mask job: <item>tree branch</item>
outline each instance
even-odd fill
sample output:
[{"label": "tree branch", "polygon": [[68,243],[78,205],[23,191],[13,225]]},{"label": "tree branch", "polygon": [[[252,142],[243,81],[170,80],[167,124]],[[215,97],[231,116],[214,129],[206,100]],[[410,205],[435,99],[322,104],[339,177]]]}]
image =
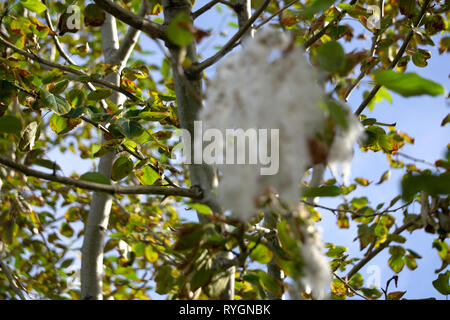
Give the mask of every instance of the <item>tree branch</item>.
[{"label": "tree branch", "polygon": [[349,285],[349,283],[339,276],[334,272],[333,271],[333,275],[339,280],[353,293],[361,297],[366,300],[370,300],[367,297],[357,292],[357,290],[353,288],[353,287]]},{"label": "tree branch", "polygon": [[[422,6],[421,10],[414,23],[412,28],[407,35],[403,43],[403,44],[399,50],[391,63],[387,68],[387,70],[393,69],[397,64],[403,55],[408,45],[414,34],[414,29],[418,27],[422,20],[431,1],[432,0],[425,0]],[[381,87],[381,85],[376,85],[369,94],[363,101],[355,112],[355,115],[359,116],[362,112],[367,106],[374,97]]]},{"label": "tree branch", "polygon": [[254,27],[254,29],[258,29],[262,27],[264,25],[269,22],[275,17],[279,15],[287,9],[292,6],[296,3],[300,1],[298,0],[294,0],[287,4],[262,22]]},{"label": "tree branch", "polygon": [[[119,47],[112,60],[121,61],[127,61],[135,46],[138,41],[140,33],[140,30],[130,26]],[[143,3],[137,15],[142,18],[144,18],[148,11],[148,4],[147,0],[143,0]]]},{"label": "tree branch", "polygon": [[[244,28],[251,17],[251,0],[236,0],[236,2],[234,6],[234,10],[236,13],[238,20],[238,25],[240,29]],[[253,27],[254,26],[250,25],[247,30],[242,37],[244,39],[249,37],[252,38],[254,33],[253,31]]]},{"label": "tree branch", "polygon": [[23,173],[27,176],[31,176],[49,181],[57,182],[63,184],[87,190],[98,192],[102,192],[110,194],[139,194],[154,195],[177,196],[186,197],[199,200],[201,197],[201,191],[197,188],[164,187],[160,186],[122,186],[115,184],[110,185],[75,179],[68,178],[55,175],[32,169],[24,165],[18,163],[7,157],[0,155],[0,164],[19,172]]},{"label": "tree branch", "polygon": [[[198,120],[199,113],[203,106],[202,100],[197,98],[202,96],[202,79],[200,73],[201,71],[186,78],[184,73],[179,70],[181,64],[180,57],[184,55],[194,63],[198,60],[195,41],[183,48],[174,45],[166,41],[166,45],[170,53],[171,66],[173,71],[174,85],[178,109],[178,116],[181,128],[186,129],[194,138],[194,121]],[[215,170],[212,166],[205,164],[191,164],[189,167],[189,177],[192,186],[199,186],[203,192],[203,197],[202,202],[210,207],[213,212],[218,213],[223,213],[222,209],[217,199],[217,195],[215,192],[217,184],[217,178]],[[190,0],[163,0],[164,16],[165,24],[169,24],[178,14],[183,13],[190,15],[192,14],[192,6]],[[227,284],[220,292],[217,298],[230,300],[234,299],[235,290],[234,286],[235,268],[232,267],[227,270]],[[217,260],[223,262],[230,259],[233,255],[229,252],[224,252],[218,255]],[[197,213],[200,222],[204,222],[203,214]],[[191,140],[191,151],[194,150],[193,145],[195,141]]]},{"label": "tree branch", "polygon": [[[111,133],[107,128],[100,124],[90,119],[83,116],[79,118],[92,125],[108,135],[112,134]],[[145,158],[136,152],[127,147],[124,143],[119,146],[123,149],[121,150],[124,151],[135,157],[136,159],[141,160],[145,160]],[[178,187],[170,178],[164,175],[164,180],[166,180],[169,184],[170,185],[174,187]],[[151,163],[147,164],[155,171],[158,172],[158,168],[152,164]]]},{"label": "tree branch", "polygon": [[[48,10],[46,10],[45,13],[45,18],[48,26],[51,31],[53,31],[51,34],[57,50],[60,54],[69,64],[73,65],[77,65],[73,59],[71,59],[62,46],[56,33]],[[95,86],[90,82],[87,82],[86,84],[88,88],[92,91],[96,90]],[[107,105],[105,101],[101,99],[100,103],[105,111],[107,109]],[[46,0],[43,0],[44,4],[46,4]]]},{"label": "tree branch", "polygon": [[6,276],[10,285],[11,289],[19,296],[21,300],[27,300],[27,299],[20,288],[17,286],[16,281],[14,278],[14,276],[8,266],[2,260],[1,261],[2,257],[0,257],[0,268],[2,271]]},{"label": "tree branch", "polygon": [[158,38],[162,40],[167,41],[168,40],[165,27],[161,25],[144,18],[131,12],[116,4],[109,0],[94,0],[94,2],[104,10],[119,20],[138,30],[142,31],[152,38]]},{"label": "tree branch", "polygon": [[[340,22],[347,12],[346,10],[342,10],[335,18],[322,29],[311,37],[311,38],[304,43],[303,46],[306,50],[307,49],[324,35],[330,26],[331,27],[332,25],[336,25]],[[353,5],[358,1],[354,0],[353,0],[348,4]]]},{"label": "tree branch", "polygon": [[213,6],[219,3],[221,3],[224,1],[220,0],[213,0],[209,2],[205,4],[205,5],[194,12],[192,13],[192,17],[194,20],[204,13],[211,9]]},{"label": "tree branch", "polygon": [[195,63],[189,68],[186,71],[187,74],[197,74],[215,63],[223,57],[230,51],[233,49],[236,43],[248,30],[263,12],[267,7],[270,4],[271,0],[265,0],[260,6],[253,14],[250,18],[235,34],[217,53],[210,57],[199,63]]},{"label": "tree branch", "polygon": [[[69,73],[79,76],[85,76],[89,77],[89,81],[97,84],[111,89],[115,91],[123,94],[134,101],[139,101],[139,98],[119,86],[113,84],[105,80],[101,79],[97,79],[92,77],[88,74],[80,70],[63,65],[46,60],[33,53],[28,52],[17,47],[6,40],[0,36],[0,42],[11,49],[17,53],[22,55],[41,64],[45,65],[52,68],[56,68]],[[76,81],[85,82],[75,79]]]},{"label": "tree branch", "polygon": [[[389,246],[392,241],[391,240],[387,240],[377,248],[371,252],[364,258],[357,263],[348,273],[346,276],[347,279],[350,279],[362,268],[372,259],[383,250]],[[420,217],[417,217],[417,218],[411,221],[406,223],[394,231],[393,234],[399,234],[406,230],[408,228],[412,226],[417,222]]]}]

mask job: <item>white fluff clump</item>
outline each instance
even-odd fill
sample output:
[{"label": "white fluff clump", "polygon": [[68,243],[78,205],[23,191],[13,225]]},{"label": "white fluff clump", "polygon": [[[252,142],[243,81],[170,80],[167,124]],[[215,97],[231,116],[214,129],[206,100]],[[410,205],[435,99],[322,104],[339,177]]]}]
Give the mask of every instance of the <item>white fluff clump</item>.
[{"label": "white fluff clump", "polygon": [[323,253],[324,251],[324,245],[321,239],[320,230],[315,228],[312,226],[308,226],[305,231],[306,235],[305,240],[301,248],[301,253],[304,258],[304,266],[302,270],[304,275],[300,280],[304,290],[308,293],[313,295],[317,299],[324,299],[328,297],[328,293],[331,280],[331,270],[327,259]]},{"label": "white fluff clump", "polygon": [[249,220],[255,213],[254,200],[262,190],[270,186],[276,188],[285,203],[295,205],[299,199],[299,183],[311,162],[306,141],[323,127],[325,114],[317,105],[323,93],[316,83],[316,78],[312,68],[307,63],[303,50],[295,49],[279,59],[270,60],[277,56],[283,55],[283,51],[290,47],[290,39],[286,35],[270,30],[262,30],[246,42],[241,52],[231,54],[217,67],[216,75],[207,89],[207,107],[202,112],[200,118],[206,128],[216,128],[222,131],[225,137],[225,129],[234,128],[279,129],[280,149],[279,172],[271,176],[260,176],[260,165],[217,165],[223,174],[219,187],[219,197],[225,209],[231,209],[234,215],[243,220]]},{"label": "white fluff clump", "polygon": [[[260,175],[261,164],[221,164],[217,165],[223,175],[219,185],[219,199],[223,207],[232,211],[234,216],[246,222],[256,214],[255,199],[265,190],[270,187],[276,189],[283,202],[294,207],[298,204],[300,181],[312,163],[307,141],[323,130],[328,111],[319,104],[325,93],[318,85],[315,70],[308,64],[302,48],[293,49],[290,37],[277,31],[268,29],[259,31],[253,39],[248,39],[240,52],[231,54],[217,67],[216,74],[207,89],[207,107],[202,110],[200,118],[205,129],[219,129],[224,137],[227,129],[274,129],[279,129],[279,171],[274,175]],[[342,162],[344,178],[348,177],[353,144],[360,136],[363,129],[355,117],[349,112],[348,117],[348,130],[337,127],[336,138],[329,153],[329,159],[335,169],[338,163]]]},{"label": "white fluff clump", "polygon": [[351,162],[353,155],[353,147],[356,142],[363,138],[364,134],[364,129],[360,122],[351,112],[349,112],[346,120],[348,127],[345,131],[343,128],[338,127],[333,142],[329,151],[328,160],[330,168],[335,176],[338,176],[338,165],[341,165],[343,179],[345,184],[348,184],[350,175]]}]

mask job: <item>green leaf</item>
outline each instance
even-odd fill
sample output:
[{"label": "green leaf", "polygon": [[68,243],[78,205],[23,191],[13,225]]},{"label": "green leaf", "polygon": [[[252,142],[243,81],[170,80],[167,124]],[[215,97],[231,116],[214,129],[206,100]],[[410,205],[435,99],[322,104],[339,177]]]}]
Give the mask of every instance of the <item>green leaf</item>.
[{"label": "green leaf", "polygon": [[411,270],[415,270],[417,268],[417,264],[414,256],[410,255],[406,255],[405,258],[405,262],[407,267]]},{"label": "green leaf", "polygon": [[281,283],[269,275],[265,272],[261,270],[259,270],[258,274],[260,282],[263,288],[267,291],[275,295],[279,296],[283,294],[283,287],[282,283]]},{"label": "green leaf", "polygon": [[305,188],[303,191],[303,197],[309,198],[320,197],[334,197],[339,195],[342,194],[342,190],[339,187],[335,186],[319,186],[321,187]]},{"label": "green leaf", "polygon": [[333,279],[331,283],[331,290],[333,294],[334,295],[338,297],[343,297],[345,298],[347,291],[348,291],[346,286],[341,280],[337,279]]},{"label": "green leaf", "polygon": [[364,282],[364,280],[361,274],[357,273],[350,279],[349,284],[349,285],[353,288],[357,290],[363,286]]},{"label": "green leaf", "polygon": [[138,179],[143,185],[153,185],[159,178],[160,180],[160,175],[154,170],[149,166],[145,166],[142,170],[136,171],[135,170],[135,175]]},{"label": "green leaf", "polygon": [[340,258],[346,251],[347,253],[347,248],[342,246],[337,246],[330,244],[328,245],[330,246],[328,251],[326,254],[327,256],[335,259]]},{"label": "green leaf", "polygon": [[109,97],[112,95],[112,91],[111,89],[103,88],[99,88],[101,89],[96,89],[96,90],[89,93],[87,97],[89,99],[87,100],[97,101],[108,98]]},{"label": "green leaf", "polygon": [[374,288],[361,288],[361,292],[367,297],[371,299],[378,299],[382,294],[381,292]]},{"label": "green leaf", "polygon": [[363,16],[367,17],[371,15],[368,11],[365,10],[365,8],[358,5],[352,5],[345,3],[341,3],[336,6],[344,10],[351,16],[354,18],[358,18],[359,16]]},{"label": "green leaf", "polygon": [[52,170],[61,170],[61,167],[53,161],[46,159],[38,158],[40,159],[34,159],[32,162],[32,164],[36,165]]},{"label": "green leaf", "polygon": [[207,263],[204,263],[201,268],[197,267],[193,274],[191,282],[191,290],[196,290],[201,287],[202,287],[210,282],[210,281],[214,275],[214,270],[212,267],[212,263],[211,259],[207,259]]},{"label": "green leaf", "polygon": [[176,17],[172,19],[168,27],[167,32],[168,37],[171,42],[179,46],[186,46],[190,44],[194,40],[194,36],[189,29],[192,24],[191,16],[184,12],[180,12]]},{"label": "green leaf", "polygon": [[198,213],[208,215],[213,214],[213,212],[210,207],[204,204],[198,203],[188,203],[187,205],[192,209],[196,210]]},{"label": "green leaf", "polygon": [[67,223],[65,222],[63,222],[60,229],[60,233],[64,236],[69,238],[73,236],[74,232],[73,228]]},{"label": "green leaf", "polygon": [[34,146],[35,142],[39,137],[40,132],[38,123],[35,121],[33,121],[25,127],[21,134],[21,138],[18,146],[20,151],[24,152],[28,152],[32,150]]},{"label": "green leaf", "polygon": [[72,109],[66,114],[63,116],[70,118],[77,118],[79,117],[85,112],[86,108],[84,107],[76,107]]},{"label": "green leaf", "polygon": [[106,141],[100,148],[100,149],[94,153],[94,157],[100,157],[110,152],[112,152],[120,145],[122,141],[119,139],[113,139]]},{"label": "green leaf", "polygon": [[169,291],[175,279],[172,275],[172,270],[170,266],[166,265],[164,265],[158,270],[156,275],[155,277],[155,281],[157,285],[156,288],[156,292],[159,294],[167,294]]},{"label": "green leaf", "polygon": [[154,250],[152,246],[147,246],[145,247],[144,256],[147,261],[151,263],[155,262],[158,258],[158,252]]},{"label": "green leaf", "polygon": [[142,127],[137,121],[129,120],[124,118],[120,118],[116,123],[118,131],[122,134],[128,138],[131,138],[140,136],[144,131]]},{"label": "green leaf", "polygon": [[170,114],[169,112],[155,112],[145,111],[140,113],[139,112],[139,117],[145,120],[150,121],[159,121],[164,119],[171,115]]},{"label": "green leaf", "polygon": [[362,186],[368,186],[370,183],[370,181],[366,179],[361,177],[358,177],[354,179],[356,183],[357,183]]},{"label": "green leaf", "polygon": [[22,125],[20,121],[17,117],[8,115],[6,116],[0,117],[0,133],[6,133],[15,134],[15,135],[20,137],[21,135]]},{"label": "green leaf", "polygon": [[332,100],[331,99],[326,101],[326,105],[332,119],[344,129],[348,129],[347,117],[347,113],[345,109],[343,107],[338,101]]},{"label": "green leaf", "polygon": [[57,82],[50,86],[49,87],[49,91],[53,94],[59,94],[63,93],[69,84],[69,80],[68,79],[64,79],[64,80]]},{"label": "green leaf", "polygon": [[341,71],[345,67],[346,58],[344,50],[338,42],[333,40],[327,42],[317,49],[317,54],[316,58],[319,65],[323,70],[333,73]]},{"label": "green leaf", "polygon": [[71,106],[63,99],[55,95],[54,95],[46,90],[42,89],[41,92],[42,103],[44,104],[44,107],[47,107],[59,115],[63,115],[69,112],[71,108]]},{"label": "green leaf", "polygon": [[357,210],[362,208],[368,204],[369,202],[367,198],[366,197],[363,197],[359,198],[355,198],[351,200],[351,202],[352,206],[356,208]]},{"label": "green leaf", "polygon": [[200,241],[202,240],[204,236],[208,226],[204,224],[190,223],[185,223],[177,232],[177,240],[174,246],[174,250],[186,250],[198,246]]},{"label": "green leaf", "polygon": [[445,295],[449,295],[450,293],[450,287],[449,282],[450,274],[450,270],[445,273],[443,273],[439,274],[437,279],[432,282],[434,288],[442,294]]},{"label": "green leaf", "polygon": [[127,156],[121,156],[115,160],[112,168],[112,172],[111,176],[112,180],[117,181],[121,180],[127,176],[132,172],[134,165],[133,161]]},{"label": "green leaf", "polygon": [[73,258],[68,258],[70,259],[67,259],[62,262],[60,267],[64,269],[65,268],[67,268],[72,265],[72,264],[74,260]]},{"label": "green leaf", "polygon": [[309,2],[309,4],[301,13],[302,16],[309,19],[313,17],[314,14],[324,11],[331,7],[334,4],[335,0],[317,0]]},{"label": "green leaf", "polygon": [[[272,260],[273,254],[271,250],[266,246],[263,244],[259,244],[251,251],[250,256],[251,259],[262,264],[266,264],[270,262]],[[249,246],[253,248],[254,243]]]},{"label": "green leaf", "polygon": [[419,49],[419,50],[415,52],[412,56],[412,60],[415,65],[419,67],[426,67],[428,64],[427,60],[431,57],[431,55],[429,51]]},{"label": "green leaf", "polygon": [[405,243],[406,241],[406,240],[403,236],[396,234],[390,234],[387,236],[387,240],[399,243]]},{"label": "green leaf", "polygon": [[377,183],[378,185],[381,184],[389,179],[391,175],[391,171],[390,170],[386,170],[388,171],[385,171],[382,175],[380,179]]},{"label": "green leaf", "polygon": [[29,10],[40,14],[40,13],[44,12],[47,9],[45,5],[39,0],[20,0],[20,2],[22,5],[24,7]]},{"label": "green leaf", "polygon": [[389,267],[395,272],[398,273],[402,270],[405,264],[405,261],[403,257],[402,256],[394,255],[392,256],[391,256],[388,262]]},{"label": "green leaf", "polygon": [[426,174],[414,175],[408,175],[403,179],[402,184],[402,196],[407,202],[413,199],[414,195],[421,191],[426,191],[428,194],[433,196],[441,194],[442,195],[450,195],[450,175],[444,173],[440,175],[430,175]]},{"label": "green leaf", "polygon": [[82,180],[98,183],[104,184],[108,184],[109,186],[110,182],[109,179],[108,179],[102,174],[98,172],[88,172],[84,174],[79,178]]},{"label": "green leaf", "polygon": [[106,18],[106,15],[102,8],[95,4],[90,4],[85,7],[84,14],[85,17],[84,20],[86,26],[92,26],[96,27],[101,26],[104,22]]},{"label": "green leaf", "polygon": [[395,291],[397,292],[392,292],[387,295],[386,300],[400,300],[406,292],[407,291]]},{"label": "green leaf", "polygon": [[[368,106],[369,110],[373,110],[375,106],[375,104],[380,102],[384,100],[387,100],[391,105],[393,101],[391,96],[389,92],[383,87],[381,87],[369,103]],[[365,98],[369,95],[369,91],[365,91],[363,94],[364,99]]]},{"label": "green leaf", "polygon": [[389,89],[398,93],[405,97],[415,96],[420,95],[428,94],[429,95],[436,96],[444,93],[445,91],[443,87],[439,84],[433,81],[425,79],[421,77],[415,73],[398,73],[394,71],[390,70],[385,70],[375,73],[375,80],[377,84],[382,85]]},{"label": "green leaf", "polygon": [[82,120],[77,118],[70,118],[60,117],[55,113],[50,117],[49,121],[49,125],[52,130],[58,135],[67,133],[68,132],[75,128],[76,126],[80,124]]}]

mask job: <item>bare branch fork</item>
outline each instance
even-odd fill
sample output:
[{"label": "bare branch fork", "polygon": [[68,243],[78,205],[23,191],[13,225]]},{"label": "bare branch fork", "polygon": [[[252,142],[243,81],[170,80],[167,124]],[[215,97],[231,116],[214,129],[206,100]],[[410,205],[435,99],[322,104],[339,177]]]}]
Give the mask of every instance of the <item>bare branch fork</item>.
[{"label": "bare branch fork", "polygon": [[166,41],[168,40],[165,26],[159,24],[151,21],[141,16],[135,14],[125,9],[119,5],[109,0],[94,0],[94,2],[104,10],[119,20],[136,29],[142,31],[152,38],[157,38]]},{"label": "bare branch fork", "polygon": [[7,157],[0,155],[0,164],[19,172],[23,173],[27,176],[31,176],[49,181],[57,182],[63,184],[87,190],[98,192],[102,192],[110,194],[141,194],[154,195],[177,196],[187,197],[198,200],[201,198],[202,193],[200,189],[196,188],[167,187],[159,186],[122,186],[115,184],[110,185],[75,179],[59,176],[32,169],[27,166],[18,163]]},{"label": "bare branch fork", "polygon": [[267,7],[270,4],[271,0],[264,0],[264,2],[257,8],[253,14],[246,22],[233,36],[217,53],[201,62],[195,63],[189,68],[187,68],[186,73],[189,74],[197,74],[201,72],[205,69],[214,64],[232,50],[239,39],[248,32],[252,25],[259,17],[264,11]]}]

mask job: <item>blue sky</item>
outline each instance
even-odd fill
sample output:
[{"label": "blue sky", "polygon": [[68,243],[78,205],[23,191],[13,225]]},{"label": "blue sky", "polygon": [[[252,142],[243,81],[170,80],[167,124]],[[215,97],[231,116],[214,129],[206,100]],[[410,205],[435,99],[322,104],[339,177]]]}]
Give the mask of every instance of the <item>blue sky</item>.
[{"label": "blue sky", "polygon": [[[407,145],[401,150],[406,154],[432,162],[443,157],[450,135],[450,126],[440,127],[440,123],[450,110],[449,105],[444,96],[435,97],[421,96],[406,99],[392,92],[393,101],[392,105],[385,101],[376,105],[373,111],[365,110],[365,114],[385,123],[397,122],[397,129],[415,137],[415,145]],[[424,257],[418,261],[418,268],[413,271],[405,268],[400,274],[397,290],[391,285],[391,291],[408,291],[404,297],[408,299],[434,297],[445,300],[432,286],[431,281],[438,277],[433,271],[441,266],[440,259],[431,245],[435,236],[419,231],[409,235],[405,233],[408,239],[405,248],[412,248]],[[196,20],[195,25],[203,29],[213,29],[213,36],[204,40],[199,46],[199,53],[206,58],[215,52],[214,46],[224,44],[227,38],[237,30],[229,26],[228,22],[236,22],[230,11],[224,9],[221,15],[214,9]],[[319,224],[323,229],[324,241],[347,247],[351,256],[363,256],[359,251],[359,242],[353,240],[357,234],[356,224],[351,222],[350,229],[339,229],[336,224],[336,218],[329,212],[321,210],[322,220]],[[389,163],[383,153],[363,152],[356,150],[352,165],[352,177],[364,177],[376,183],[383,173],[389,169]],[[359,187],[350,196],[367,196],[374,207],[381,202],[388,202],[400,192],[400,178],[403,174],[404,170],[392,169],[390,179],[380,186]],[[448,92],[449,84],[448,55],[439,55],[436,49],[429,48],[433,54],[428,67],[422,70],[410,64],[407,71],[420,73],[424,77],[442,84]],[[55,149],[49,154],[50,159],[56,160],[63,169],[64,175],[69,175],[74,171],[81,174],[92,169],[91,161],[75,158],[73,154],[62,155]],[[386,281],[395,274],[386,264],[389,257],[386,250],[360,271],[361,275],[367,278],[367,267],[372,265],[379,266],[381,273],[381,286],[384,287]],[[141,57],[153,64],[160,64],[162,55],[149,37],[141,36],[141,45],[156,54]],[[359,88],[354,91],[348,103],[352,110],[356,109],[362,100],[362,94],[370,85],[366,78]],[[347,52],[359,46],[370,47],[370,40],[344,45]],[[337,204],[335,200],[320,199],[320,204],[331,206]],[[410,212],[418,213],[421,208],[417,205],[411,205]],[[198,0],[194,8],[200,7],[205,1]],[[351,23],[355,30],[363,30],[358,25]],[[401,212],[395,214],[401,224]],[[213,75],[213,69],[207,69],[208,75]],[[427,166],[417,163],[419,169]],[[408,164],[413,162],[404,159]],[[187,217],[192,214],[181,214]],[[351,22],[348,18],[344,22]]]}]

